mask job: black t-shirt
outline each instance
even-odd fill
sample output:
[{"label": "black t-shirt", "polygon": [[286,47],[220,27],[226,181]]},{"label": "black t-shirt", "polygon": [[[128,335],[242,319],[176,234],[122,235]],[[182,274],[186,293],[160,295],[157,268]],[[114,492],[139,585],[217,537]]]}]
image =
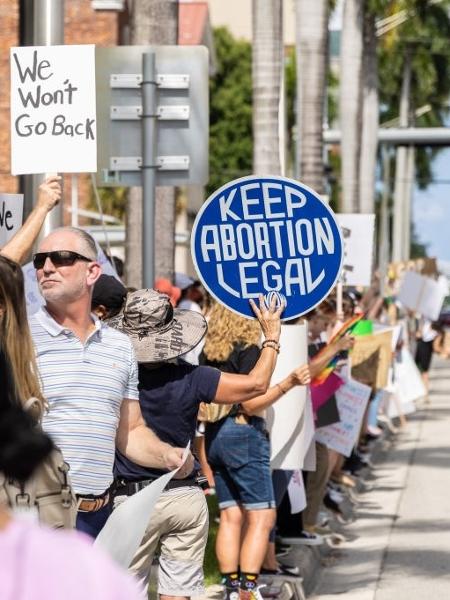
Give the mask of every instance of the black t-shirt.
[{"label": "black t-shirt", "polygon": [[[142,414],[147,425],[158,435],[159,439],[176,447],[185,447],[188,442],[192,442],[194,437],[199,406],[200,402],[210,403],[215,398],[221,371],[205,366],[196,367],[187,363],[176,364],[168,363],[157,369],[148,369],[141,365],[139,367],[139,398]],[[143,467],[131,461],[116,450],[115,475],[133,481],[158,477],[166,471]]]},{"label": "black t-shirt", "polygon": [[222,362],[208,360],[202,352],[199,358],[200,364],[208,365],[216,368],[223,372],[241,374],[248,374],[255,366],[259,358],[261,350],[257,345],[250,345],[245,347],[241,344],[236,344],[228,358]]}]

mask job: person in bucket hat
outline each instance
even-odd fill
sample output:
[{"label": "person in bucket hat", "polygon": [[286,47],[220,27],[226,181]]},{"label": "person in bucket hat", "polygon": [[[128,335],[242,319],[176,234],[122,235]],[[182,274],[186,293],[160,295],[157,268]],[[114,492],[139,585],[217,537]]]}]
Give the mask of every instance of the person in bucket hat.
[{"label": "person in bucket hat", "polygon": [[[193,311],[174,309],[168,296],[149,289],[129,293],[122,313],[107,323],[129,335],[139,364],[139,396],[142,413],[147,424],[163,441],[185,447],[194,440],[199,403],[239,404],[264,394],[268,388],[279,350],[280,317],[285,305],[276,307],[274,302],[267,308],[261,295],[258,306],[250,301],[264,337],[260,358],[248,376],[226,373],[207,366],[196,366],[175,359],[196,346],[206,334],[207,324],[203,316]],[[158,501],[141,544],[129,567],[139,578],[147,581],[156,547],[160,544],[158,594],[181,598],[201,595],[203,591],[203,561],[208,532],[208,509],[195,470],[185,478],[170,482]],[[117,449],[115,467],[115,506],[159,477],[165,471],[146,468],[131,461]]]}]

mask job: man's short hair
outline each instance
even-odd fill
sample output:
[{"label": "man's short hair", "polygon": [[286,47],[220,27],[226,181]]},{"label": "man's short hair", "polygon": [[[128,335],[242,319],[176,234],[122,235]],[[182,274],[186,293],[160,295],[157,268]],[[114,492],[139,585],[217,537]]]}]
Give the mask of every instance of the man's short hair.
[{"label": "man's short hair", "polygon": [[55,231],[69,232],[75,234],[82,242],[85,247],[89,258],[97,259],[98,252],[95,240],[89,233],[82,229],[76,227],[68,226],[59,228]]}]

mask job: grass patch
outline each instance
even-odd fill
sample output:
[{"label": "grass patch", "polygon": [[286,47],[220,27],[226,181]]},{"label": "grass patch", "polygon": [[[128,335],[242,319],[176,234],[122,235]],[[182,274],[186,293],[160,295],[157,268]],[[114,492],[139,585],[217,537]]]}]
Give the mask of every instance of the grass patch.
[{"label": "grass patch", "polygon": [[214,520],[219,517],[219,512],[217,500],[217,496],[213,495],[213,496],[207,495],[207,500],[209,511],[209,516],[210,522],[208,539],[205,554],[204,566],[205,584],[207,586],[220,583],[220,574],[215,552],[215,546],[218,527],[218,523]]}]

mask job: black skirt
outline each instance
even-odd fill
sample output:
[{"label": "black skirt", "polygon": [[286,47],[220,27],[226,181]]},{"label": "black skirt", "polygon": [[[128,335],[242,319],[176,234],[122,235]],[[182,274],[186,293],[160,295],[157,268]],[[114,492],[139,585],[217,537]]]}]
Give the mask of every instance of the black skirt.
[{"label": "black skirt", "polygon": [[433,341],[426,342],[419,338],[416,348],[415,361],[417,366],[421,372],[428,372],[430,367],[433,351]]}]

